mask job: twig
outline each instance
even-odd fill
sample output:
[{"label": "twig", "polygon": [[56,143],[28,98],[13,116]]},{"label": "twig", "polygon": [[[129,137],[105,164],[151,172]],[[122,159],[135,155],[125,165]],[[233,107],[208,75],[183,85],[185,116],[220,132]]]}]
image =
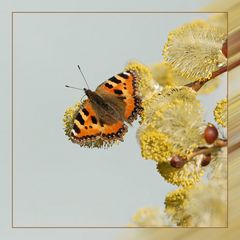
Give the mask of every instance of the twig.
[{"label": "twig", "polygon": [[187,84],[184,86],[190,87],[194,90],[196,91],[200,90],[201,87],[206,83],[212,79],[225,72],[228,70],[229,71],[238,66],[240,66],[240,58],[239,60],[231,64],[227,67],[228,66],[224,66],[220,68],[215,72],[212,75],[210,79],[200,80]]},{"label": "twig", "polygon": [[226,147],[227,145],[227,140],[225,139],[218,139],[214,142],[213,146],[209,147],[198,148],[190,155],[189,159],[191,159],[198,155],[205,154],[203,155],[207,155],[213,152],[218,150],[223,147]]},{"label": "twig", "polygon": [[227,66],[224,66],[220,68],[215,72],[213,73],[210,79],[200,80],[198,80],[194,82],[187,84],[184,86],[190,87],[194,90],[196,91],[200,90],[201,87],[206,83],[212,79],[223,73],[227,71]]}]

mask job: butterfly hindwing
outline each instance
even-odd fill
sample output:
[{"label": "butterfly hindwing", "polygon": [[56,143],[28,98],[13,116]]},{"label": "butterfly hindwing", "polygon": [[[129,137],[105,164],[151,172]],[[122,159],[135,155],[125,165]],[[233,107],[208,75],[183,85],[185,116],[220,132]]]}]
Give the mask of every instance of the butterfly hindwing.
[{"label": "butterfly hindwing", "polygon": [[101,136],[104,140],[112,141],[117,140],[123,141],[123,137],[127,131],[128,128],[127,127],[122,121],[117,121],[117,122],[111,125],[104,125]]},{"label": "butterfly hindwing", "polygon": [[101,139],[105,141],[122,140],[122,139],[124,135],[127,131],[127,127],[122,121],[118,121],[110,125],[102,123],[101,122],[101,121],[96,114],[95,110],[93,109],[89,100],[86,100],[83,105],[81,109],[77,114],[74,123],[72,131],[72,137],[73,137],[75,141],[79,142],[94,141],[101,138]]}]

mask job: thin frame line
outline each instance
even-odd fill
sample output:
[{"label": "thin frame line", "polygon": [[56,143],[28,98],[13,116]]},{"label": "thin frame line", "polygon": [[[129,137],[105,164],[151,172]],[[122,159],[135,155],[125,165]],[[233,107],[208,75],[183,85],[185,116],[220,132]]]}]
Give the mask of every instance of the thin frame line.
[{"label": "thin frame line", "polygon": [[174,229],[178,230],[185,229],[227,229],[228,227],[229,226],[221,227],[156,227],[152,226],[146,227],[123,227],[119,226],[119,227],[114,226],[110,227],[103,227],[105,226],[99,227],[91,227],[85,226],[87,227],[83,227],[75,226],[77,227],[71,226],[33,226],[32,227],[26,226],[27,227],[21,226],[16,226],[11,228],[18,229],[111,229],[109,228],[118,229]]},{"label": "thin frame line", "polygon": [[186,11],[184,12],[166,11],[14,11],[13,14],[19,13],[20,14],[43,14],[41,13],[48,14],[66,14],[64,13],[71,14],[76,13],[87,14],[91,13],[92,14],[107,14],[111,13],[116,14],[120,14],[124,13],[128,14],[157,14],[161,13],[166,14],[172,13],[177,14],[182,14],[186,13],[189,14],[194,13],[192,14],[201,13],[209,13],[213,14],[218,13],[229,13],[227,12],[223,12],[215,11],[217,12],[212,11],[208,11],[204,12],[205,11],[199,12],[201,11],[190,12]]},{"label": "thin frame line", "polygon": [[[228,162],[229,156],[229,130],[228,132],[229,126],[229,104],[228,106],[229,100],[229,83],[228,62],[229,56],[228,52],[229,46],[228,48],[229,40],[227,43],[227,72],[226,70],[227,76],[227,142],[228,140],[227,145],[227,219],[226,224],[227,222],[227,227],[229,227],[229,160]],[[228,38],[229,28],[228,23],[229,25],[228,12],[227,15],[227,40]]]},{"label": "thin frame line", "polygon": [[13,81],[14,77],[13,68],[14,48],[13,40],[14,36],[13,37],[14,25],[14,14],[13,11],[11,16],[12,24],[12,36],[11,41],[12,51],[11,55],[12,57],[11,61],[12,65],[12,73],[11,71],[12,79],[12,202],[11,200],[12,208],[12,220],[11,222],[12,226],[13,229],[14,225],[14,221],[13,223],[14,217],[14,210],[13,212],[14,206],[14,173],[14,151],[13,147],[14,131],[14,125],[13,121],[14,117],[14,108],[13,103],[14,105],[14,100]]},{"label": "thin frame line", "polygon": [[[228,12],[203,12],[205,11],[199,12],[200,11],[192,12],[177,12],[171,11],[167,12],[151,11],[71,11],[67,12],[63,11],[62,12],[52,11],[15,11],[11,12],[12,16],[12,72],[12,215],[11,213],[12,219],[12,228],[27,229],[112,229],[148,229],[152,228],[163,229],[203,229],[222,229],[228,228],[228,220],[229,208],[228,204],[229,204],[228,194],[229,180],[227,183],[227,226],[223,227],[150,227],[127,227],[122,226],[116,227],[112,226],[106,227],[102,226],[102,227],[87,226],[83,227],[79,226],[25,226],[14,226],[14,150],[13,152],[14,142],[13,140],[14,132],[13,130],[14,126],[13,119],[14,121],[14,88],[13,90],[14,82],[14,68],[13,70],[14,62],[13,60],[14,56],[14,14],[75,14],[73,13],[80,14],[112,14],[110,13],[117,14],[161,14],[159,13],[167,14],[171,13],[178,14],[176,13],[184,14],[209,13],[214,14],[219,13],[223,13],[227,14],[227,32],[228,30]],[[228,97],[228,70],[227,72],[227,99]],[[227,180],[228,180],[228,173],[229,169],[227,163]],[[227,134],[228,137],[228,131]],[[228,153],[227,156],[228,159]],[[227,60],[228,62],[228,57]],[[227,148],[228,150],[228,145]]]}]

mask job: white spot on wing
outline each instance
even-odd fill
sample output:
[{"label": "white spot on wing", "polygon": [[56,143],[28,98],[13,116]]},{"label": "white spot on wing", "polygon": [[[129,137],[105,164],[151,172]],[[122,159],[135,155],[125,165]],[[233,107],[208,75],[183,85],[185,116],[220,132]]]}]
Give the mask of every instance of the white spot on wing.
[{"label": "white spot on wing", "polygon": [[72,129],[71,131],[76,137],[76,133],[74,129]]}]

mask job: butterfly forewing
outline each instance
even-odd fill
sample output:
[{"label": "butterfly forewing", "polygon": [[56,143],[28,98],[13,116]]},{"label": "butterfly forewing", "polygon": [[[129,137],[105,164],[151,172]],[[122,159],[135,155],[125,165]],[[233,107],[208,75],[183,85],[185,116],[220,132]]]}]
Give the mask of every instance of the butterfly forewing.
[{"label": "butterfly forewing", "polygon": [[139,97],[137,95],[137,86],[136,77],[134,73],[129,71],[121,73],[120,73],[110,78],[106,81],[101,84],[96,90],[99,94],[106,94],[106,93],[110,96],[121,99],[125,104],[124,114],[124,118],[127,122],[131,123],[132,122],[136,119],[138,113],[141,109],[141,101]]}]

